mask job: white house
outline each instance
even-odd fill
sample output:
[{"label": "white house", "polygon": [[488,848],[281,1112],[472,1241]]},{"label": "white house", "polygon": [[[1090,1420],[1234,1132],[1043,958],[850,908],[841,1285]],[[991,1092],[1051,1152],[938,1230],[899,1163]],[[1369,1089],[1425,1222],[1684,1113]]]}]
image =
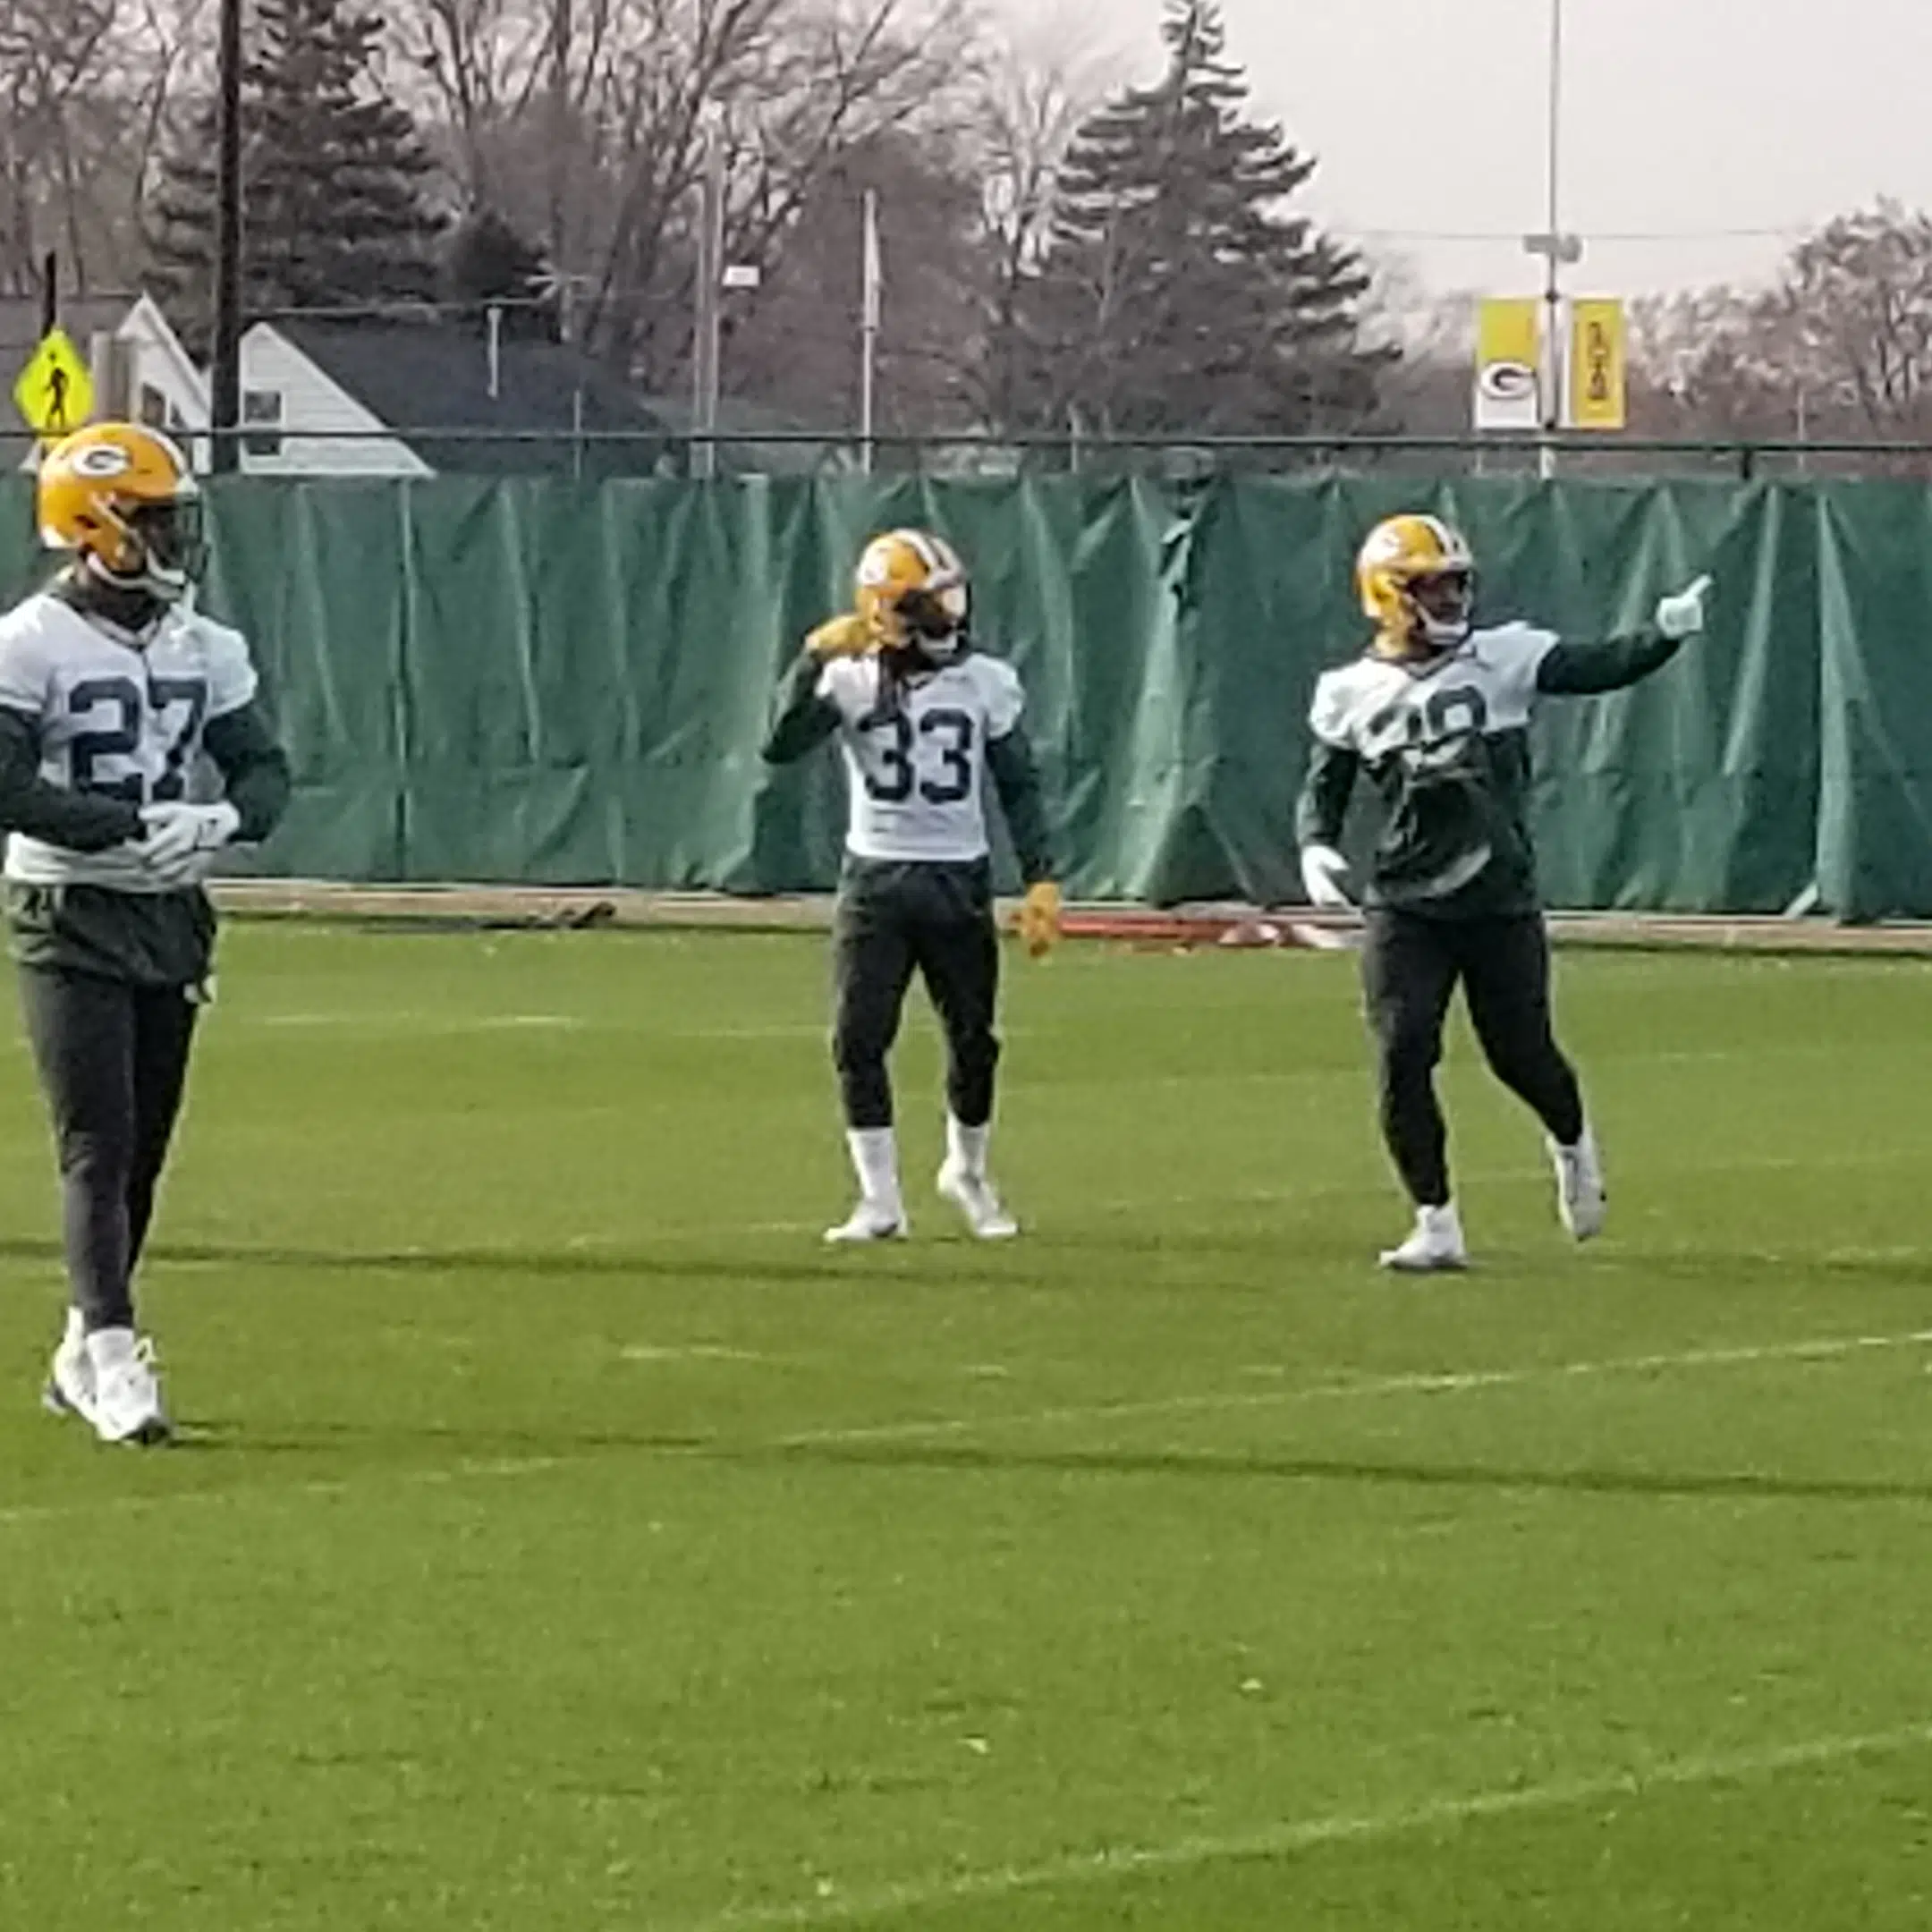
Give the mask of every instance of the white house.
[{"label": "white house", "polygon": [[[334,382],[272,325],[258,324],[245,334],[242,346],[242,406],[243,427],[261,426],[263,434],[243,440],[241,467],[250,472],[309,475],[426,476],[434,471],[407,444],[387,434],[385,426],[372,412]],[[114,334],[120,346],[129,414],[192,443],[197,467],[208,467],[208,440],[194,434],[210,422],[208,380],[152,298],[142,295]]]},{"label": "white house", "polygon": [[[182,433],[208,420],[207,380],[155,301],[144,293],[113,332],[120,368],[112,371],[96,367],[98,408],[124,408],[127,414],[154,428]],[[124,385],[124,402],[113,393]]]},{"label": "white house", "polygon": [[[242,343],[242,468],[248,473],[286,476],[425,477],[442,470],[580,474],[649,473],[664,456],[666,423],[602,365],[572,347],[543,340],[493,339],[479,326],[429,320],[369,321],[291,318],[251,326]],[[208,465],[208,381],[153,300],[143,295],[113,332],[128,412],[191,444],[198,466]]]}]

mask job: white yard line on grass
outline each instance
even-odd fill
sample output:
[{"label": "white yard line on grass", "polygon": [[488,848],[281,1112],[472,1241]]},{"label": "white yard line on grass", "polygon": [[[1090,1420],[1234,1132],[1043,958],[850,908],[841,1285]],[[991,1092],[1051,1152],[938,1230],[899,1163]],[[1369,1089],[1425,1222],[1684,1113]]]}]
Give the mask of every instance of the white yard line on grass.
[{"label": "white yard line on grass", "polygon": [[479,1032],[528,1030],[580,1031],[598,1023],[579,1015],[546,1013],[517,1013],[468,1016],[393,1010],[380,1013],[291,1013],[246,1015],[242,1023],[271,1029],[305,1030],[340,1029],[381,1038],[459,1035]]},{"label": "white yard line on grass", "polygon": [[[1374,1195],[1386,1198],[1390,1191],[1386,1178],[1379,1176],[1353,1181],[1271,1184],[1221,1192],[1182,1191],[1095,1199],[1081,1203],[1082,1214],[1112,1216],[1148,1209],[1163,1211],[1176,1208],[1253,1207]],[[1926,1149],[1916,1146],[1902,1145],[1846,1152],[1672,1161],[1673,1174],[1837,1171],[1925,1162]],[[1550,1182],[1551,1169],[1546,1165],[1526,1165],[1458,1173],[1458,1183],[1462,1189]]]},{"label": "white yard line on grass", "polygon": [[872,1887],[842,1897],[836,1889],[796,1904],[738,1910],[685,1925],[680,1932],[800,1932],[1070,1887],[1103,1884],[1248,1860],[1280,1860],[1321,1849],[1451,1830],[1484,1821],[1580,1809],[1733,1782],[1753,1782],[1858,1759],[1903,1756],[1932,1748],[1932,1722],[1885,1732],[1822,1737],[1788,1746],[1696,1756],[1636,1769],[1425,1801],[1377,1813],[1340,1814],[1284,1822],[1238,1835],[1184,1838],[1169,1843],[1111,1849],[1013,1867]]},{"label": "white yard line on grass", "polygon": [[[93,1515],[107,1512],[138,1515],[177,1507],[265,1500],[279,1503],[290,1499],[324,1500],[347,1495],[369,1485],[347,1477],[309,1480],[292,1485],[254,1485],[94,1498],[84,1502],[26,1504],[0,1508],[0,1528],[63,1521],[80,1514]],[[445,1487],[473,1480],[499,1480],[540,1474],[587,1459],[580,1457],[532,1456],[471,1460],[448,1467],[413,1470],[404,1475],[373,1478],[389,1487]]]},{"label": "white yard line on grass", "polygon": [[[1299,1402],[1376,1399],[1414,1394],[1446,1395],[1620,1375],[1658,1374],[1785,1362],[1827,1361],[1932,1345],[1932,1329],[1887,1335],[1866,1335],[1479,1370],[1363,1377],[1268,1391],[1213,1392],[1112,1403],[1076,1405],[800,1432],[767,1444],[730,1441],[639,1446],[643,1453],[697,1460],[714,1455],[956,1437],[981,1432],[1180,1414],[1267,1409]],[[61,1503],[0,1506],[0,1528],[62,1520],[106,1511],[142,1513],[184,1504],[335,1496],[364,1486],[352,1477],[287,1484],[250,1485]],[[544,1474],[608,1457],[600,1453],[479,1459],[369,1481],[405,1487],[445,1486]]]},{"label": "white yard line on grass", "polygon": [[699,1343],[675,1345],[636,1343],[624,1345],[618,1350],[618,1358],[627,1362],[649,1365],[700,1362],[770,1365],[791,1364],[802,1359],[740,1349],[720,1344]]},{"label": "white yard line on grass", "polygon": [[804,1432],[783,1438],[781,1447],[806,1447],[947,1436],[1001,1428],[1046,1427],[1063,1423],[1269,1408],[1299,1402],[1342,1401],[1414,1394],[1450,1394],[1573,1380],[1809,1360],[1826,1361],[1858,1355],[1932,1345],[1932,1328],[1899,1335],[1843,1337],[1461,1372],[1412,1372],[1380,1377],[1360,1377],[1267,1391],[1214,1392],[1111,1403],[1075,1405],[1017,1412]]}]

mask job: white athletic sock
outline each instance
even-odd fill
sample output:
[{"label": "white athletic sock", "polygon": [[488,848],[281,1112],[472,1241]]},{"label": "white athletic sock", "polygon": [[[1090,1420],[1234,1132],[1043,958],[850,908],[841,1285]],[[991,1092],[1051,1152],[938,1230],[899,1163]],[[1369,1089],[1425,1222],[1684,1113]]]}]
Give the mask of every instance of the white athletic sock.
[{"label": "white athletic sock", "polygon": [[70,1305],[66,1313],[62,1345],[64,1351],[77,1351],[83,1347],[86,1335],[85,1321],[81,1310],[77,1307]]},{"label": "white athletic sock", "polygon": [[851,1130],[847,1136],[849,1150],[862,1196],[867,1202],[887,1209],[896,1216],[901,1211],[902,1200],[894,1131],[891,1128],[874,1130]]},{"label": "white athletic sock", "polygon": [[92,1331],[87,1335],[87,1350],[97,1374],[133,1360],[136,1337],[131,1328],[105,1328]]},{"label": "white athletic sock", "polygon": [[992,1130],[990,1123],[976,1127],[968,1127],[949,1113],[946,1124],[946,1137],[949,1165],[969,1179],[982,1180],[986,1177],[988,1150]]}]

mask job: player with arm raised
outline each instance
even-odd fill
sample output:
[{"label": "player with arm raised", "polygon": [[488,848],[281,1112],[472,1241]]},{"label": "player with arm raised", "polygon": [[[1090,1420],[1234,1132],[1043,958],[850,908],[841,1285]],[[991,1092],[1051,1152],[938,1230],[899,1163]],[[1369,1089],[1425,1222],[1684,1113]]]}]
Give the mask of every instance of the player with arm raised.
[{"label": "player with arm raised", "polygon": [[908,1232],[898,1165],[888,1060],[913,972],[921,975],[944,1027],[948,1054],[946,1156],[936,1183],[979,1239],[1006,1239],[1016,1233],[987,1169],[999,1048],[996,1023],[999,969],[986,803],[988,782],[997,793],[1026,886],[1020,931],[1036,958],[1058,940],[1060,904],[1038,778],[1021,723],[1024,692],[1015,670],[970,646],[969,584],[959,557],[940,537],[911,529],[884,534],[867,545],[857,572],[857,610],[815,630],[784,687],[765,754],[774,763],[791,763],[835,736],[843,753],[850,793],[849,832],[835,919],[835,1016],[834,1047],[860,1200],[850,1218],[826,1234],[835,1244],[893,1239]]},{"label": "player with arm raised", "polygon": [[[199,493],[182,453],[164,437],[132,424],[100,424],[58,443],[41,464],[36,504],[43,542],[72,557],[50,585],[0,618],[0,829],[6,831],[5,909],[29,1038],[50,1110],[61,1175],[71,1309],[46,1391],[49,1408],[80,1417],[108,1442],[156,1443],[170,1433],[150,1346],[137,1335],[131,1284],[183,1090],[196,1013],[209,993],[216,918],[202,882],[221,847],[267,835],[289,796],[289,769],[257,703],[257,678],[244,639],[186,607],[202,558]],[[225,796],[214,802],[191,802],[190,782],[203,755],[221,775]]]},{"label": "player with arm raised", "polygon": [[1574,1073],[1552,1030],[1549,957],[1528,820],[1530,714],[1541,697],[1608,692],[1636,682],[1665,665],[1703,624],[1707,577],[1658,604],[1653,627],[1632,638],[1591,646],[1567,645],[1549,631],[1518,623],[1483,630],[1473,625],[1474,567],[1463,536],[1435,516],[1397,515],[1372,531],[1357,561],[1358,590],[1377,632],[1362,657],[1320,678],[1310,711],[1315,749],[1297,813],[1304,885],[1318,908],[1351,906],[1339,840],[1353,786],[1363,775],[1379,793],[1385,816],[1364,893],[1364,987],[1378,1051],[1381,1124],[1396,1167],[1418,1212],[1414,1231],[1382,1264],[1405,1273],[1461,1268],[1468,1257],[1447,1168],[1445,1125],[1434,1087],[1446,1012],[1459,982],[1489,1066],[1543,1121],[1558,1180],[1560,1217],[1574,1239],[1591,1239],[1604,1224],[1605,1196],[1600,1156]]}]

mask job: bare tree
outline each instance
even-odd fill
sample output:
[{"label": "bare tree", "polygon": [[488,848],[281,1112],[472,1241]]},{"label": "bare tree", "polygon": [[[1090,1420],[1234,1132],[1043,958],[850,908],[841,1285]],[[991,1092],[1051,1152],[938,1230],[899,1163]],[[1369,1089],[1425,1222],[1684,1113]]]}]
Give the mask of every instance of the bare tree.
[{"label": "bare tree", "polygon": [[727,182],[726,243],[732,258],[769,267],[811,191],[844,151],[928,116],[952,82],[972,34],[969,0],[400,0],[394,28],[448,126],[452,165],[467,203],[492,207],[526,232],[545,236],[554,269],[568,289],[571,331],[656,385],[669,383],[687,354],[696,194],[708,140],[722,143]]},{"label": "bare tree", "polygon": [[1058,165],[1079,123],[1114,82],[1118,64],[1097,51],[1086,23],[1063,13],[1020,38],[983,35],[946,89],[924,105],[914,123],[847,144],[818,176],[775,250],[777,264],[765,293],[733,339],[731,366],[749,392],[813,423],[852,419],[857,408],[861,207],[868,189],[878,193],[886,281],[879,360],[879,424],[890,433],[979,429],[1015,419],[1015,387],[1028,361],[1019,293],[1041,258],[1055,210]]},{"label": "bare tree", "polygon": [[1018,421],[1025,372],[1038,363],[1045,345],[1033,339],[1023,294],[1043,259],[1058,211],[1061,168],[1077,131],[1120,80],[1120,60],[1061,19],[1030,41],[1008,41],[975,68],[962,151],[984,182],[982,258],[985,329],[973,358],[983,419],[995,426]]},{"label": "bare tree", "polygon": [[1471,292],[1442,292],[1428,286],[1411,259],[1388,252],[1371,259],[1372,283],[1364,302],[1365,342],[1391,353],[1379,389],[1381,425],[1391,431],[1420,436],[1465,436],[1471,432],[1479,296]]},{"label": "bare tree", "polygon": [[1631,417],[1633,428],[1652,435],[1732,440],[1785,437],[1803,433],[1804,381],[1795,363],[1787,306],[1777,292],[1743,292],[1720,287],[1638,301],[1631,309]]},{"label": "bare tree", "polygon": [[1876,437],[1923,439],[1932,435],[1932,217],[1883,199],[1872,209],[1836,219],[1796,248],[1783,286],[1759,315],[1797,350],[1797,374],[1806,391],[1826,400],[1830,414]]},{"label": "bare tree", "polygon": [[125,168],[126,222],[131,240],[144,232],[148,193],[157,176],[172,117],[184,98],[210,82],[210,0],[132,0],[133,13],[120,64],[122,91],[115,119]]},{"label": "bare tree", "polygon": [[105,261],[103,209],[92,193],[86,165],[98,136],[98,99],[106,91],[106,52],[120,15],[120,0],[4,0],[0,5],[0,282],[15,293],[38,285],[42,252],[58,248],[84,283]]},{"label": "bare tree", "polygon": [[1639,426],[1657,432],[1745,439],[1932,440],[1932,217],[1885,200],[1872,208],[1836,218],[1793,249],[1773,287],[1758,292],[1718,289],[1637,305],[1633,342]]},{"label": "bare tree", "polygon": [[169,114],[204,62],[203,0],[0,0],[0,289],[21,294],[38,287],[45,253],[58,253],[69,287],[124,290],[136,284],[140,273],[143,203]]},{"label": "bare tree", "polygon": [[514,199],[499,176],[498,154],[505,133],[526,123],[550,75],[546,55],[555,18],[569,36],[571,17],[566,0],[542,4],[536,0],[415,0],[396,11],[394,29],[407,56],[418,67],[453,151],[450,161],[465,200],[473,208],[508,208]]},{"label": "bare tree", "polygon": [[979,182],[943,143],[893,132],[843,152],[819,179],[777,251],[776,267],[754,304],[746,304],[731,338],[729,365],[734,393],[771,406],[808,426],[848,426],[859,419],[862,308],[863,206],[869,191],[877,193],[885,276],[884,323],[878,353],[878,425],[885,433],[915,434],[979,427],[976,377],[982,288],[979,256],[982,237]]}]

